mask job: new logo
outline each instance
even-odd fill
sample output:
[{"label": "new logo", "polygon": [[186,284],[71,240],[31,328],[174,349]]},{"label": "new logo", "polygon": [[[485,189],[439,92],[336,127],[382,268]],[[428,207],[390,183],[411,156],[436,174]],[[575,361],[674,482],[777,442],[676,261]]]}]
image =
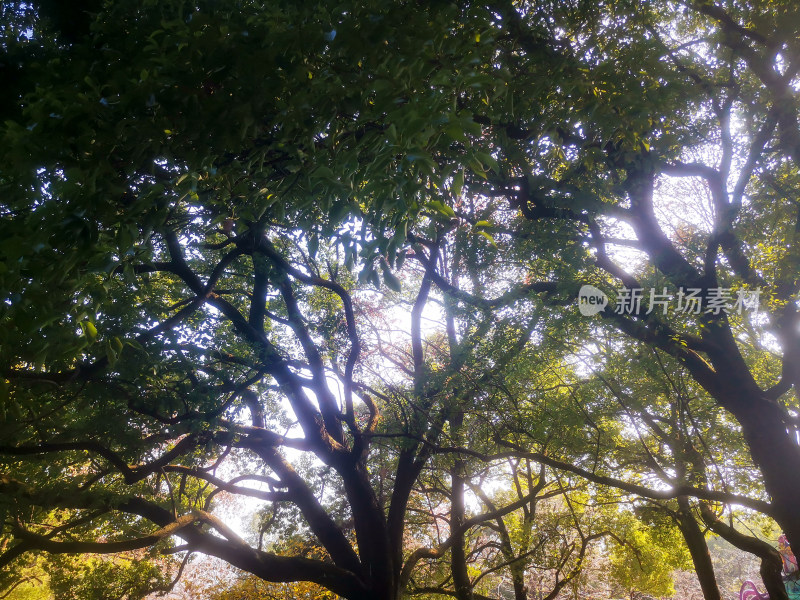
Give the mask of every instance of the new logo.
[{"label": "new logo", "polygon": [[608,298],[604,292],[593,286],[588,284],[582,286],[579,291],[578,298],[578,305],[580,313],[585,316],[592,316],[602,311],[608,305]]}]

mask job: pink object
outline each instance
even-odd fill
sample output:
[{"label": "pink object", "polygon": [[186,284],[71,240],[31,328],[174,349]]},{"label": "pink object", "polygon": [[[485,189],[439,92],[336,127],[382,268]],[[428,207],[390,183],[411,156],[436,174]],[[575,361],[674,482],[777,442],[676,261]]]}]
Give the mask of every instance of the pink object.
[{"label": "pink object", "polygon": [[781,534],[778,540],[779,553],[780,553],[783,563],[783,569],[785,574],[788,575],[798,572],[798,562],[790,547],[787,539],[785,535]]},{"label": "pink object", "polygon": [[740,600],[769,600],[769,596],[765,591],[763,594],[759,592],[754,582],[749,580],[744,582],[740,590]]}]

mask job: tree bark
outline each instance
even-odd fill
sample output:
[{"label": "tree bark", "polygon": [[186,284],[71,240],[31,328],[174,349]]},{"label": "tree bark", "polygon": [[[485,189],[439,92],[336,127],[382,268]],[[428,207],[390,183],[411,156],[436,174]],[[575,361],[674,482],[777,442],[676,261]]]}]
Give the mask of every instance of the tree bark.
[{"label": "tree bark", "polygon": [[[451,472],[451,498],[450,523],[451,535],[455,538],[451,550],[451,569],[456,597],[459,600],[473,600],[471,584],[468,574],[465,546],[465,537],[463,529],[465,518],[465,509],[464,494],[465,490],[464,471],[464,461],[456,457]],[[463,420],[463,413],[458,412],[450,418],[451,433],[455,436],[462,426]]]},{"label": "tree bark", "polygon": [[769,544],[757,538],[743,534],[720,520],[714,513],[707,504],[700,502],[701,517],[712,531],[739,549],[755,555],[761,558],[760,574],[771,600],[789,600],[782,578],[782,560],[778,551]]},{"label": "tree bark", "polygon": [[691,555],[693,563],[705,600],[721,600],[721,594],[717,583],[713,566],[705,538],[692,512],[688,497],[681,496],[677,498],[679,509],[676,514],[677,523]]},{"label": "tree bark", "polygon": [[791,432],[785,409],[776,402],[768,399],[753,379],[737,352],[738,361],[730,361],[730,357],[720,358],[712,355],[712,360],[717,372],[717,388],[713,395],[719,403],[733,414],[742,427],[742,432],[753,459],[763,475],[765,489],[772,498],[773,516],[782,528],[792,546],[800,549],[800,512],[797,507],[800,499],[800,479],[796,475],[800,470],[800,447]]}]

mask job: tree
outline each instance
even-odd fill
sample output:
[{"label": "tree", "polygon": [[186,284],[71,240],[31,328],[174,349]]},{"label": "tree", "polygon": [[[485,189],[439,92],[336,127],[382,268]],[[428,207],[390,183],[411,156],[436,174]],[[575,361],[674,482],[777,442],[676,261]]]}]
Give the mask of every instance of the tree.
[{"label": "tree", "polygon": [[[438,590],[462,599],[477,597],[470,559],[490,570],[493,557],[468,551],[480,530],[493,527],[511,568],[516,547],[503,539],[504,520],[536,500],[536,484],[501,506],[474,487],[485,469],[510,459],[531,462],[653,499],[681,498],[684,530],[696,526],[687,498],[747,504],[773,516],[800,547],[797,480],[796,397],[800,367],[796,212],[798,18],[791,2],[609,3],[559,2],[411,5],[357,2],[333,8],[309,4],[241,2],[234,6],[176,1],[87,3],[68,18],[57,3],[5,3],[4,69],[15,74],[10,101],[3,105],[0,238],[2,459],[3,567],[33,552],[59,554],[154,550],[208,553],[268,582],[310,582],[347,598],[396,598],[405,593],[419,559],[448,557],[453,582]],[[633,347],[657,350],[692,378],[698,394],[734,415],[767,492],[741,483],[732,491],[712,488],[699,463],[684,459],[686,477],[666,477],[670,490],[653,490],[625,479],[617,454],[604,464],[581,452],[592,413],[575,406],[576,357],[588,337],[609,330],[625,334],[603,359],[608,366]],[[607,310],[589,320],[566,308],[587,281],[608,292],[650,283],[682,290],[761,289],[765,317],[711,310],[690,314]],[[253,497],[268,505],[260,541],[250,545],[213,512],[222,493]],[[432,480],[449,516],[449,533],[436,548],[415,545],[409,518]],[[710,199],[710,225],[670,221],[666,188],[690,177]],[[623,270],[611,246],[633,248],[640,261]],[[596,533],[584,534],[576,511],[570,510],[583,552]],[[637,368],[626,375],[653,382],[662,376]],[[488,510],[469,514],[467,499],[479,498]],[[550,411],[559,418],[535,423],[525,417]],[[296,528],[282,538],[269,526],[287,523]],[[552,383],[553,374],[568,371],[573,381]],[[392,331],[403,313],[405,338]],[[678,206],[702,206],[702,197]]]},{"label": "tree", "polygon": [[[306,155],[330,152],[315,140],[341,139],[355,147],[333,155],[336,161],[358,160],[354,173],[367,171],[362,124],[345,115],[337,133],[328,118],[286,113],[285,94],[302,92],[311,80],[324,79],[327,39],[333,35],[323,16],[299,7],[275,14],[226,12],[209,5],[193,11],[178,3],[145,13],[131,4],[112,5],[95,20],[88,44],[42,41],[71,71],[37,73],[39,89],[26,96],[25,114],[43,118],[30,126],[6,125],[17,158],[3,178],[12,195],[6,210],[8,254],[6,322],[16,325],[4,331],[6,377],[3,492],[12,544],[0,560],[5,565],[27,552],[106,553],[152,547],[165,552],[204,551],[271,582],[309,581],[348,598],[392,598],[401,594],[405,521],[410,497],[436,446],[479,381],[500,376],[517,350],[527,343],[537,319],[523,312],[499,320],[485,311],[462,315],[440,360],[425,350],[421,323],[432,285],[429,274],[405,292],[411,307],[410,352],[396,365],[406,381],[374,390],[363,376],[371,364],[369,353],[382,339],[370,336],[364,284],[379,284],[375,269],[363,268],[358,282],[347,269],[359,244],[368,261],[369,236],[354,228],[371,214],[383,218],[376,203],[365,213],[348,197],[322,206],[309,200],[343,172],[317,163],[313,180],[303,182]],[[253,548],[212,512],[220,492],[251,496],[287,511],[322,557],[276,541],[267,548]],[[395,432],[407,440],[389,449],[383,496],[367,466],[381,425],[377,400],[402,412]],[[278,69],[263,69],[278,84],[271,97],[259,96],[240,40],[271,40],[265,49]],[[415,233],[430,242],[416,254],[437,263],[444,249],[443,207],[432,203]],[[317,29],[321,53],[315,67],[303,59],[295,27]],[[197,130],[214,112],[245,129]],[[381,262],[386,285],[395,289],[396,255]],[[76,102],[68,102],[75,73],[89,67]],[[223,473],[232,460],[256,465],[231,479]],[[411,175],[428,167],[425,159],[408,159]],[[451,533],[456,536],[490,516],[479,516]],[[248,118],[248,111],[275,115],[270,122]],[[92,63],[94,47],[114,59]],[[353,14],[347,19],[356,30],[368,18]],[[202,67],[184,73],[185,63],[198,58]],[[47,517],[54,508],[65,513],[57,524]],[[259,106],[233,104],[238,94]],[[283,54],[290,39],[299,54]],[[150,45],[135,50],[143,34]],[[229,66],[235,49],[239,68]],[[496,351],[484,359],[484,344]]]},{"label": "tree", "polygon": [[[585,29],[561,51],[557,77],[569,68],[581,85],[559,90],[561,101],[514,119],[509,104],[497,102],[484,121],[499,161],[497,175],[475,187],[490,195],[503,196],[529,220],[570,224],[592,250],[588,261],[610,287],[643,288],[638,278],[615,263],[607,248],[618,243],[635,248],[662,282],[678,290],[699,289],[706,296],[710,290],[740,285],[760,288],[768,321],[755,326],[774,335],[780,347],[773,353],[761,346],[758,370],[746,361],[748,341],[740,332],[755,324],[726,312],[706,309],[695,317],[654,312],[633,317],[605,310],[604,321],[645,345],[674,355],[708,394],[737,419],[772,500],[772,511],[790,538],[800,541],[800,527],[795,509],[796,481],[785,476],[797,468],[799,458],[794,417],[796,399],[791,396],[798,370],[796,206],[790,191],[796,171],[794,141],[797,133],[795,77],[796,57],[796,10],[788,5],[737,4],[728,9],[708,3],[689,4],[666,31],[657,19],[661,5],[604,22],[584,21]],[[713,228],[694,239],[668,234],[659,219],[658,209],[669,205],[657,194],[659,184],[677,177],[697,177],[709,194]],[[648,41],[643,46],[631,44],[616,28],[623,23]],[[533,85],[521,68],[508,78],[521,86]],[[634,234],[615,240],[612,227],[624,223]],[[516,13],[507,13],[508,22],[523,28],[528,23]],[[761,212],[757,207],[768,196],[771,207]],[[686,96],[678,109],[675,93]]]}]

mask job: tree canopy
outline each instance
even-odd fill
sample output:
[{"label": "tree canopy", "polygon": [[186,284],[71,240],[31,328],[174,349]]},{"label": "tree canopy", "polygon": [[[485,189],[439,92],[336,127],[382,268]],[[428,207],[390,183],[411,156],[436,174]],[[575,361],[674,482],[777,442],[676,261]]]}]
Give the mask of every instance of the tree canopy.
[{"label": "tree canopy", "polygon": [[[622,590],[669,595],[671,570],[692,565],[706,599],[722,598],[706,541],[710,531],[757,558],[771,598],[785,598],[777,550],[740,523],[774,523],[800,548],[800,422],[800,206],[797,195],[800,154],[800,11],[793,0],[724,0],[337,3],[92,0],[76,4],[2,1],[1,69],[7,92],[0,105],[0,594],[24,596],[46,574],[56,597],[138,597],[171,587],[194,552],[214,556],[250,575],[241,588],[381,600],[411,597],[553,599],[590,583],[586,564],[605,555],[611,584]],[[247,498],[258,514],[254,531],[242,532],[218,510],[230,498]],[[590,316],[578,302],[587,293],[608,303]]]}]

